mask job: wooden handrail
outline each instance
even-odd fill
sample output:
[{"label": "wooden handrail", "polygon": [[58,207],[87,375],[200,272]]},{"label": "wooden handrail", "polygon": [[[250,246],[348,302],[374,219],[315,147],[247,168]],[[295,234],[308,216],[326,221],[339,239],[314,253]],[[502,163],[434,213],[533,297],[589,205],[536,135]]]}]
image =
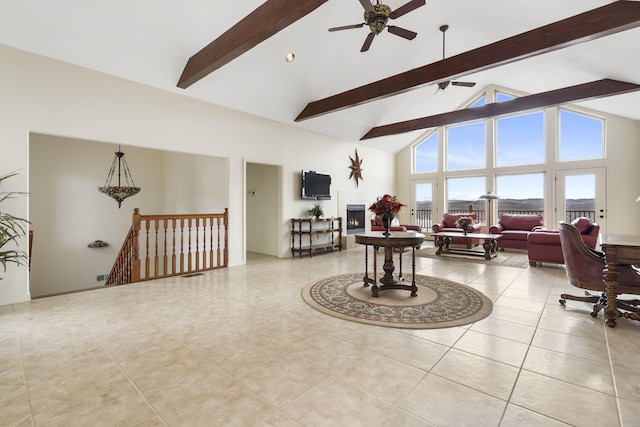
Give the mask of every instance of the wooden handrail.
[{"label": "wooden handrail", "polygon": [[141,215],[136,207],[132,217],[132,226],[125,240],[107,279],[105,285],[119,285],[180,275],[192,274],[203,271],[228,267],[228,208],[223,213],[205,214]]}]

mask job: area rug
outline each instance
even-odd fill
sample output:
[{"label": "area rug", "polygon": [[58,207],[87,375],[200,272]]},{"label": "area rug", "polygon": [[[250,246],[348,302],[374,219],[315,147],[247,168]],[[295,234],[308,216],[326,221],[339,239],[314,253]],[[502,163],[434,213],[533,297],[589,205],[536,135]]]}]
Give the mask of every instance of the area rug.
[{"label": "area rug", "polygon": [[[526,251],[499,251],[497,256],[490,260],[486,260],[482,257],[449,254],[435,255],[437,248],[433,246],[430,246],[433,242],[426,242],[421,249],[416,251],[415,253],[417,257],[433,258],[434,259],[479,263],[489,265],[496,265],[519,268],[527,268],[529,265],[529,260]],[[476,247],[475,250],[482,251],[481,247]]]},{"label": "area rug", "polygon": [[487,317],[492,312],[492,302],[480,292],[467,286],[449,280],[416,274],[416,284],[418,288],[418,297],[411,297],[408,290],[387,290],[379,292],[379,297],[375,298],[371,296],[371,287],[363,287],[364,273],[352,273],[327,278],[307,286],[302,289],[302,297],[310,306],[323,313],[347,320],[363,323],[390,327],[412,329],[426,329],[451,327],[469,324]]}]

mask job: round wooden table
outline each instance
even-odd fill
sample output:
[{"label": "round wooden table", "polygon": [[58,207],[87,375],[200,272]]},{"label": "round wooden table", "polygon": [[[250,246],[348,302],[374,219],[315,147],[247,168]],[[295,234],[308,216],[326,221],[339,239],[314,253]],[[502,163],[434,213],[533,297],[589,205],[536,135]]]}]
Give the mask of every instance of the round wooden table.
[{"label": "round wooden table", "polygon": [[[364,285],[366,287],[372,284],[372,296],[377,297],[379,291],[390,289],[402,289],[411,291],[411,296],[417,296],[417,287],[415,284],[415,249],[421,245],[424,241],[426,235],[415,232],[391,232],[389,236],[384,236],[382,232],[370,232],[363,234],[356,234],[355,239],[356,243],[365,245],[365,275],[363,279]],[[412,247],[412,279],[410,285],[404,282],[404,278],[402,275],[402,256],[404,248]],[[384,248],[384,262],[383,267],[384,273],[383,277],[379,279],[380,286],[378,286],[377,273],[377,248]],[[373,246],[373,278],[368,277],[368,250],[369,246]],[[393,274],[395,267],[393,260],[393,253],[394,249],[399,249],[399,274],[397,278]]]}]

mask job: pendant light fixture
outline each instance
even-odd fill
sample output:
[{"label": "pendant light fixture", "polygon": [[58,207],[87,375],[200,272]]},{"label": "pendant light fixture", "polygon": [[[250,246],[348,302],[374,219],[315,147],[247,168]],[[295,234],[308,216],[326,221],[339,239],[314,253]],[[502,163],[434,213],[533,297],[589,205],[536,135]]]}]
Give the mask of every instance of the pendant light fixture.
[{"label": "pendant light fixture", "polygon": [[[119,146],[109,172],[104,186],[98,188],[99,191],[114,199],[118,202],[119,209],[123,200],[140,192],[140,188],[135,186],[124,155]],[[112,184],[114,174],[117,166],[117,186]],[[126,186],[122,186],[121,178],[122,173],[124,175]]]}]

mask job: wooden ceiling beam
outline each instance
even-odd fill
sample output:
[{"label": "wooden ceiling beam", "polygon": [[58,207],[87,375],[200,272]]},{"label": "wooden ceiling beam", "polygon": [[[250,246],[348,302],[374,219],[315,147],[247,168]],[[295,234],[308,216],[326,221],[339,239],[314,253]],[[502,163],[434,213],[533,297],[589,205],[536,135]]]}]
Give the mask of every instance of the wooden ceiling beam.
[{"label": "wooden ceiling beam", "polygon": [[260,43],[316,9],[329,0],[267,0],[267,1],[189,59],[178,82],[177,86],[184,89],[195,83],[209,74],[248,51]]},{"label": "wooden ceiling beam", "polygon": [[362,86],[308,104],[294,121],[298,122],[332,112],[402,93],[427,85],[459,78],[463,76],[553,51],[640,26],[640,2],[619,0],[592,10],[493,43],[461,54]]},{"label": "wooden ceiling beam", "polygon": [[627,93],[640,90],[640,85],[609,79],[603,79],[596,81],[577,85],[533,95],[521,97],[506,101],[493,103],[478,107],[464,109],[436,115],[375,127],[362,137],[361,140],[404,133],[412,131],[494,117],[512,113],[582,101]]}]

